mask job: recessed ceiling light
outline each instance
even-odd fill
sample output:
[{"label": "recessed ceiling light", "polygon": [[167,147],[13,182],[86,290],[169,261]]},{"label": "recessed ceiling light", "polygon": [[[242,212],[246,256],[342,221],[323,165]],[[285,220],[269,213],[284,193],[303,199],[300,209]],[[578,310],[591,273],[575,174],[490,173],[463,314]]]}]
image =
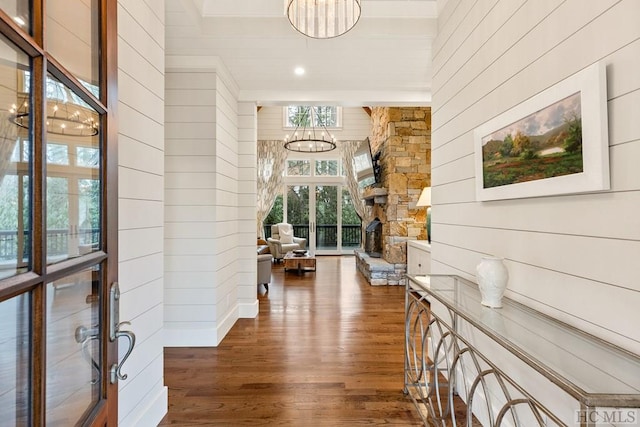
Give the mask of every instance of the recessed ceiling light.
[{"label": "recessed ceiling light", "polygon": [[17,16],[13,18],[14,20],[19,26],[24,27],[26,23],[20,16]]},{"label": "recessed ceiling light", "polygon": [[296,75],[300,76],[305,74],[305,69],[302,67],[296,67],[294,71]]}]

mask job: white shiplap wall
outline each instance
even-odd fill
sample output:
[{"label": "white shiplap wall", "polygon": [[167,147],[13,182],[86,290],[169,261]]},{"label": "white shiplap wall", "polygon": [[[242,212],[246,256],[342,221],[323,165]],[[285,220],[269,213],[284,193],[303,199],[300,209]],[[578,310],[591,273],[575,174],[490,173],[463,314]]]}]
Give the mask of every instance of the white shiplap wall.
[{"label": "white shiplap wall", "polygon": [[[636,218],[640,203],[640,170],[637,166],[640,155],[640,122],[636,117],[640,107],[640,2],[633,0],[544,0],[497,0],[478,2],[449,0],[443,7],[439,20],[439,34],[434,46],[434,67],[432,121],[433,236],[432,269],[438,273],[457,273],[471,278],[482,255],[491,254],[505,257],[510,276],[508,296],[640,354],[640,313],[637,309],[640,304],[640,221]],[[476,203],[474,190],[473,135],[474,128],[578,71],[598,61],[606,63],[607,73],[611,190],[600,193]]]},{"label": "white shiplap wall", "polygon": [[[123,367],[123,371],[129,377],[119,385],[119,426],[157,425],[167,411],[167,390],[163,381],[163,251],[164,103],[164,11],[162,2],[119,0],[118,6],[119,156],[119,281],[122,294],[120,312],[120,319],[131,321],[131,325],[123,328],[133,330],[137,338],[135,349]],[[121,340],[120,355],[126,350],[126,340]]]},{"label": "white shiplap wall", "polygon": [[238,292],[239,318],[254,318],[258,313],[258,301],[256,297],[257,267],[257,256],[255,248],[256,212],[256,205],[257,195],[256,191],[257,161],[257,111],[256,104],[251,102],[243,102],[238,104],[238,194],[237,198],[238,238]]},{"label": "white shiplap wall", "polygon": [[[239,317],[254,317],[257,313],[255,245],[255,212],[249,215],[242,207],[255,206],[255,106],[237,103],[237,88],[218,65],[209,64],[207,60],[194,59],[195,68],[188,68],[189,59],[168,57],[166,79],[166,112],[165,257],[165,346],[216,346]],[[252,232],[247,242],[247,229]],[[243,263],[253,257],[253,263]],[[242,273],[239,266],[242,261]]]}]

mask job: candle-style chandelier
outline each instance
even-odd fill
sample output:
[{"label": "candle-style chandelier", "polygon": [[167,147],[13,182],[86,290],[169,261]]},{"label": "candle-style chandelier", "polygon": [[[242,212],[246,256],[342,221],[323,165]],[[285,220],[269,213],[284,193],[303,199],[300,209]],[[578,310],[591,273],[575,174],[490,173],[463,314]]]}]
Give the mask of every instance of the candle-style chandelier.
[{"label": "candle-style chandelier", "polygon": [[[46,83],[46,132],[51,134],[80,137],[94,136],[98,134],[99,120],[99,115],[82,100],[61,83],[48,77]],[[22,128],[29,128],[30,109],[28,92],[19,92],[16,104],[12,105],[9,109],[13,123]]]},{"label": "candle-style chandelier", "polygon": [[[314,117],[312,117],[312,106],[299,107],[298,114],[294,117],[295,128],[293,131],[292,136],[286,135],[284,146],[288,151],[307,153],[318,153],[331,151],[336,148],[336,140],[327,129],[323,121],[319,121],[317,127],[314,123]],[[315,116],[319,116],[317,110]]]}]

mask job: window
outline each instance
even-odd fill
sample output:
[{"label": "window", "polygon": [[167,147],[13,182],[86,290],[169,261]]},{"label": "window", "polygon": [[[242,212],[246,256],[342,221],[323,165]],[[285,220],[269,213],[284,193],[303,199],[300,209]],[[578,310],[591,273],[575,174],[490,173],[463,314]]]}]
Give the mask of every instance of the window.
[{"label": "window", "polygon": [[315,176],[338,176],[338,160],[315,160]]},{"label": "window", "polygon": [[341,119],[342,107],[332,106],[288,106],[284,108],[284,128],[290,128],[316,126],[322,126],[335,129],[342,127]]},{"label": "window", "polygon": [[288,160],[287,165],[286,176],[311,176],[310,162],[309,160]]},{"label": "window", "polygon": [[78,166],[84,167],[88,167],[97,168],[99,163],[99,156],[100,154],[98,148],[91,147],[77,146],[76,149],[76,162]]}]

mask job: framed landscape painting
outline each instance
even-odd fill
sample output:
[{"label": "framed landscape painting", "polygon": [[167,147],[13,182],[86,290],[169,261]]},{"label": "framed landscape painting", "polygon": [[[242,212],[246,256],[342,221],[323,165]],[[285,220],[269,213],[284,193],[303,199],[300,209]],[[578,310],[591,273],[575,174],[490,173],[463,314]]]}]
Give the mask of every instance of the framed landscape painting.
[{"label": "framed landscape painting", "polygon": [[606,92],[606,70],[604,64],[596,63],[549,88],[478,127],[474,132],[476,183],[476,198],[481,201],[600,191],[609,189],[609,158]]}]

